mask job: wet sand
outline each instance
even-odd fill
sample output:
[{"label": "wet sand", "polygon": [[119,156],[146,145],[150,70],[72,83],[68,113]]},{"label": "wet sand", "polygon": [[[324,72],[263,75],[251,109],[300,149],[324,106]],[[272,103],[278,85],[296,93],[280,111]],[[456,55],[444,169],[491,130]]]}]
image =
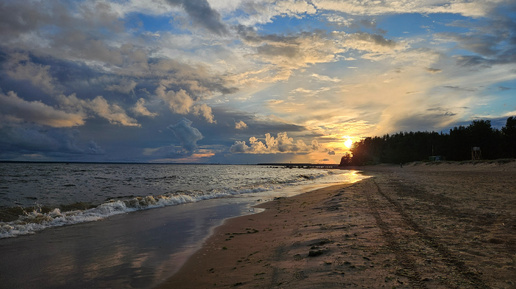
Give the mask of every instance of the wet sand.
[{"label": "wet sand", "polygon": [[248,203],[231,203],[213,199],[201,202],[118,215],[96,222],[90,222],[69,226],[57,227],[45,230],[33,235],[27,235],[14,238],[0,239],[0,288],[32,289],[105,288],[152,288],[163,282],[177,271],[190,255],[200,248],[203,241],[211,230],[221,224],[224,219],[249,213]]},{"label": "wet sand", "polygon": [[415,164],[406,166],[376,166],[359,168],[372,178],[350,185],[338,185],[287,198],[283,198],[260,205],[267,209],[262,213],[226,220],[176,274],[157,288],[516,288],[516,162],[503,163],[464,163]]}]

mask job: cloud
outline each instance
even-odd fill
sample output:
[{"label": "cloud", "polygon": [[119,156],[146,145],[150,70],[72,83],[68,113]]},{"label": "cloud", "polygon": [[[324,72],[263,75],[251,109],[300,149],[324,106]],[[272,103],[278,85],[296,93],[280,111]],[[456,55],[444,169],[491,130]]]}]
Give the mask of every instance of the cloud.
[{"label": "cloud", "polygon": [[89,107],[96,113],[100,116],[106,119],[113,124],[117,124],[125,126],[140,126],[135,119],[131,118],[132,117],[127,116],[126,112],[119,106],[115,104],[109,104],[102,96],[98,96],[89,102]]},{"label": "cloud", "polygon": [[[12,142],[28,148],[29,142],[14,141],[13,135],[23,135],[21,128],[32,127],[24,133],[50,148],[78,138],[64,136],[64,131],[80,127],[83,144],[74,146],[85,153],[107,152],[105,158],[121,159],[127,156],[149,160],[153,157],[183,159],[202,154],[196,143],[202,138],[207,151],[217,147],[215,159],[242,162],[259,158],[287,160],[330,157],[343,151],[338,141],[342,135],[379,135],[402,129],[432,129],[487,112],[503,114],[512,109],[513,101],[495,88],[513,86],[515,57],[514,1],[502,0],[472,1],[418,0],[414,1],[294,0],[208,0],[40,1],[35,5],[28,5],[30,1],[0,1],[0,85],[0,127],[20,127],[17,134],[11,129]],[[179,145],[165,147],[148,156],[137,156],[146,147],[154,148],[167,141],[168,136],[159,130],[183,117],[196,119],[197,137],[190,123],[192,139],[182,138],[192,152]],[[323,148],[316,153],[310,150],[312,138],[316,138]],[[239,153],[223,159],[229,147]],[[415,21],[410,29],[401,21]],[[133,133],[140,124],[145,128]]]},{"label": "cloud", "polygon": [[360,1],[346,0],[342,1],[338,0],[314,0],[312,2],[317,9],[323,10],[343,12],[352,15],[370,15],[370,16],[390,14],[415,13],[427,14],[436,13],[443,13],[460,14],[464,16],[476,17],[480,17],[484,16],[495,7],[498,1],[481,1],[471,2],[466,0],[458,1],[451,3],[447,1],[434,1],[430,0],[410,1],[398,1],[394,2],[390,1],[378,1],[370,0]]},{"label": "cloud", "polygon": [[[79,59],[88,59],[94,61],[100,61],[111,64],[121,64],[123,60],[118,48],[108,44],[109,40],[116,39],[115,35],[123,30],[123,23],[111,9],[109,3],[91,2],[46,1],[33,5],[28,5],[26,1],[3,1],[0,5],[0,36],[3,46],[18,50],[27,50],[39,55],[52,55],[57,58],[74,60]],[[91,33],[99,30],[103,33]]]},{"label": "cloud", "polygon": [[160,85],[156,90],[157,96],[164,100],[166,104],[168,104],[170,110],[179,114],[188,114],[190,111],[194,103],[193,99],[188,94],[185,90],[181,89],[178,91],[169,90],[167,91],[165,85]]},{"label": "cloud", "polygon": [[133,13],[142,13],[150,15],[159,15],[168,14],[174,12],[174,8],[171,7],[171,5],[164,1],[151,1],[131,0],[127,0],[119,3],[119,1],[110,3],[111,8],[120,18],[124,18]]},{"label": "cloud", "polygon": [[[22,1],[2,1],[0,4],[0,35],[5,36],[9,36],[18,35],[32,31],[42,25],[55,21],[65,22],[69,20],[68,12],[66,14],[66,9],[61,9],[61,13],[58,12],[55,6],[60,6],[63,8],[62,5],[56,5],[54,1],[47,3],[40,3],[46,6],[47,9],[42,9],[41,5],[26,5],[26,3]],[[65,16],[60,18],[52,19],[52,16]]]},{"label": "cloud", "polygon": [[476,33],[461,34],[455,33],[442,33],[438,34],[443,40],[448,41],[455,42],[459,44],[459,46],[467,50],[481,55],[488,56],[495,56],[498,52],[498,45],[501,41],[505,41],[507,34],[502,31],[494,31],[496,32],[500,32],[500,34],[496,34]]},{"label": "cloud", "polygon": [[516,63],[516,57],[514,51],[516,51],[516,31],[514,30],[515,22],[509,11],[516,11],[516,3],[512,2],[502,2],[498,8],[488,11],[490,16],[482,21],[475,22],[455,21],[447,26],[458,27],[465,32],[457,32],[453,31],[437,33],[435,36],[436,40],[446,43],[452,43],[469,52],[460,55],[456,58],[459,65],[466,66],[470,66],[490,67],[493,65],[501,65],[511,63]]},{"label": "cloud", "polygon": [[253,56],[256,61],[268,64],[256,72],[246,72],[241,75],[249,78],[253,73],[259,76],[248,79],[247,82],[270,82],[289,79],[293,70],[306,67],[320,63],[336,62],[339,54],[347,51],[336,41],[335,41],[324,32],[320,31],[310,32],[304,32],[293,35],[281,35],[275,34],[263,35],[259,35],[255,29],[251,27],[246,27],[242,25],[238,27],[238,33],[243,42],[254,50]]},{"label": "cloud", "polygon": [[341,32],[342,33],[336,33],[335,37],[346,51],[351,51],[355,50],[360,53],[359,58],[375,61],[380,61],[387,58],[395,58],[403,52],[406,52],[410,48],[408,43],[402,41],[398,42],[388,39],[381,35],[361,32],[357,33],[349,34]]},{"label": "cloud", "polygon": [[[288,35],[276,34],[259,34],[255,28],[239,25],[236,29],[244,44],[255,52],[250,55],[256,63],[264,63],[254,71],[249,69],[233,77],[234,81],[244,86],[258,83],[284,81],[289,79],[296,70],[306,69],[311,67],[315,67],[319,64],[334,63],[344,60],[356,59],[345,56],[353,54],[363,59],[379,61],[389,57],[396,58],[398,54],[409,49],[409,44],[405,41],[396,41],[386,38],[382,35],[362,32],[354,33],[348,33],[341,31],[325,32],[321,30],[314,30],[310,32],[293,33]],[[313,76],[322,81],[338,82],[338,79],[325,77],[314,72]]]},{"label": "cloud", "polygon": [[193,100],[199,100],[211,97],[215,92],[219,92],[223,94],[229,94],[237,92],[239,90],[234,87],[228,87],[226,76],[221,76],[214,73],[207,66],[199,64],[193,65],[182,63],[172,59],[152,59],[150,63],[150,69],[153,73],[155,77],[160,79],[159,86],[163,86],[166,88],[172,88],[176,91],[183,89],[195,99]]},{"label": "cloud", "polygon": [[155,117],[159,114],[150,112],[145,105],[145,100],[144,98],[140,98],[132,109],[133,112],[138,115],[151,117]]},{"label": "cloud", "polygon": [[481,56],[475,55],[465,55],[463,56],[457,56],[456,58],[456,62],[459,66],[468,67],[480,66],[484,68],[488,68],[495,64],[495,62],[491,59],[485,58]]},{"label": "cloud", "polygon": [[136,119],[129,117],[123,108],[116,104],[110,103],[102,96],[98,96],[91,100],[84,100],[77,98],[75,94],[67,96],[60,94],[57,98],[63,108],[74,111],[82,115],[88,115],[92,113],[101,117],[107,120],[112,124],[127,126],[139,127],[140,125]]},{"label": "cloud", "polygon": [[85,155],[102,154],[105,152],[95,142],[91,141],[87,143],[81,143],[79,139],[80,134],[78,130],[66,128],[56,128],[48,127],[32,124],[13,124],[11,125],[4,125],[0,127],[0,157],[6,159],[28,154],[61,155],[72,155],[76,156]]},{"label": "cloud", "polygon": [[430,68],[426,68],[427,71],[433,74],[437,73],[441,73],[442,71],[442,69],[432,68],[428,67]]},{"label": "cloud", "polygon": [[218,35],[224,35],[228,33],[228,30],[225,24],[221,20],[221,16],[217,11],[213,10],[207,0],[167,0],[168,3],[175,6],[181,6],[187,13],[194,23],[208,30],[209,31]]},{"label": "cloud", "polygon": [[55,92],[55,79],[51,75],[50,71],[51,67],[48,65],[42,65],[31,62],[29,56],[23,53],[14,53],[7,56],[7,60],[4,64],[4,70],[10,78],[18,80],[27,80],[31,82],[34,87],[40,89],[46,93],[50,94]]},{"label": "cloud", "polygon": [[317,140],[312,140],[311,145],[307,145],[303,140],[294,141],[294,139],[289,137],[285,131],[281,133],[278,133],[276,138],[270,135],[269,133],[265,134],[265,140],[263,142],[254,137],[249,138],[249,145],[247,145],[245,141],[237,141],[231,146],[230,151],[233,153],[264,154],[289,153],[301,153],[303,154],[319,150],[319,145]]},{"label": "cloud", "polygon": [[[195,102],[204,98],[202,94],[211,94],[208,89],[200,85],[194,81],[188,83],[189,90],[196,92],[198,96],[194,98],[185,90],[181,88],[177,91],[171,90],[166,90],[169,86],[173,87],[179,85],[175,80],[169,79],[171,80],[162,80],[156,90],[156,95],[165,102],[169,106],[170,110],[176,113],[185,115],[191,112],[195,115],[204,117],[208,123],[216,123],[211,107],[204,103],[200,104],[195,104]],[[179,84],[185,84],[183,82]]]},{"label": "cloud", "polygon": [[246,129],[247,128],[247,124],[245,122],[241,121],[237,122],[235,124],[235,129],[240,130]]},{"label": "cloud", "polygon": [[168,126],[168,130],[169,128],[179,140],[183,148],[189,152],[192,152],[197,149],[197,141],[198,141],[204,138],[200,131],[196,128],[192,127],[192,121],[184,118],[177,123],[173,125]]},{"label": "cloud", "polygon": [[95,141],[91,140],[90,140],[88,144],[88,151],[92,154],[104,154],[105,152]]},{"label": "cloud", "polygon": [[205,118],[208,123],[216,123],[211,107],[203,103],[204,104],[196,105],[193,107],[193,111],[194,115],[199,115]]},{"label": "cloud", "polygon": [[276,34],[260,35],[252,27],[239,26],[237,31],[246,44],[256,49],[256,56],[260,57],[260,60],[280,65],[286,68],[295,68],[304,67],[311,64],[336,61],[336,54],[344,51],[322,31],[317,31],[310,33],[304,32],[294,35],[285,36]]},{"label": "cloud", "polygon": [[355,49],[373,52],[389,51],[397,45],[394,41],[384,38],[382,35],[365,33],[357,33],[348,35],[344,46]]},{"label": "cloud", "polygon": [[129,80],[123,79],[122,80],[119,84],[113,84],[106,87],[106,90],[111,91],[115,91],[120,92],[126,94],[128,94],[133,91],[137,84],[137,82],[133,80]]},{"label": "cloud", "polygon": [[[237,5],[227,8],[232,8],[227,14],[238,9],[244,12],[239,14],[237,19],[239,24],[248,25],[263,24],[272,22],[275,17],[282,16],[293,17],[299,19],[303,18],[307,15],[313,15],[318,11],[311,2],[305,1],[278,0],[272,2],[273,1],[267,1],[243,1]],[[232,2],[230,1],[223,1],[226,5]]]},{"label": "cloud", "polygon": [[70,113],[56,109],[43,103],[40,101],[26,101],[18,96],[15,92],[11,91],[7,93],[7,95],[0,93],[0,117],[5,121],[22,123],[23,122],[32,122],[38,124],[54,127],[70,127],[79,126],[84,124],[84,115],[80,113]]},{"label": "cloud", "polygon": [[337,83],[341,81],[340,79],[336,78],[332,78],[328,76],[324,75],[320,75],[320,74],[313,73],[311,76],[316,79],[321,81],[328,82],[333,82]]},{"label": "cloud", "polygon": [[456,120],[456,113],[448,110],[445,110],[441,112],[437,111],[430,110],[425,113],[419,113],[407,114],[402,118],[393,119],[393,126],[400,131],[421,131],[436,130],[445,127],[451,123]]}]

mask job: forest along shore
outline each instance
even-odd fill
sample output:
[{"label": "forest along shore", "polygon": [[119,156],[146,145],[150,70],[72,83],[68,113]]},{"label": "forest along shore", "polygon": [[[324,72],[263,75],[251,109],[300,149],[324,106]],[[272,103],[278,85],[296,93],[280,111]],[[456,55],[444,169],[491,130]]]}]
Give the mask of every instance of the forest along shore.
[{"label": "forest along shore", "polygon": [[504,163],[459,164],[454,163],[407,165],[403,167],[382,165],[361,168],[370,178],[351,185],[337,185],[289,198],[283,198],[261,205],[267,209],[263,213],[226,220],[205,243],[202,249],[197,252],[176,275],[163,284],[159,288],[348,288],[516,288],[516,162]]}]

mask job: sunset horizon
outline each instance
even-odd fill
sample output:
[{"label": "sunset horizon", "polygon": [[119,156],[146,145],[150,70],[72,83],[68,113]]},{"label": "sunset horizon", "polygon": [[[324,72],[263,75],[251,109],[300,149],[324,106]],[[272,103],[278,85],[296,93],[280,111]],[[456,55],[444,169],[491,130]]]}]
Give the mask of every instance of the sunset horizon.
[{"label": "sunset horizon", "polygon": [[446,133],[456,126],[466,126],[477,120],[490,120],[494,128],[501,129],[508,117],[516,116],[516,3],[512,1],[427,1],[397,2],[316,0],[312,1],[171,0],[151,1],[126,0],[58,1],[8,1],[0,3],[0,161],[183,163],[217,164],[296,163],[337,163],[364,137],[418,131]]}]

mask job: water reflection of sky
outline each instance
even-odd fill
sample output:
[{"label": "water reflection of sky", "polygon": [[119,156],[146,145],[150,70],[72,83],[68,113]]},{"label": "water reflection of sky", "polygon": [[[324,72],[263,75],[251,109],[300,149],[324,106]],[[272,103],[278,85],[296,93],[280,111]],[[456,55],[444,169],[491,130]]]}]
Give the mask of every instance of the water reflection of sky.
[{"label": "water reflection of sky", "polygon": [[213,227],[218,225],[226,218],[236,216],[249,211],[249,207],[243,203],[224,203],[220,200],[211,200],[204,202],[174,207],[144,211],[116,216],[103,221],[46,230],[35,235],[0,240],[0,252],[3,260],[0,264],[0,283],[7,288],[150,288],[170,277],[199,246]]}]

